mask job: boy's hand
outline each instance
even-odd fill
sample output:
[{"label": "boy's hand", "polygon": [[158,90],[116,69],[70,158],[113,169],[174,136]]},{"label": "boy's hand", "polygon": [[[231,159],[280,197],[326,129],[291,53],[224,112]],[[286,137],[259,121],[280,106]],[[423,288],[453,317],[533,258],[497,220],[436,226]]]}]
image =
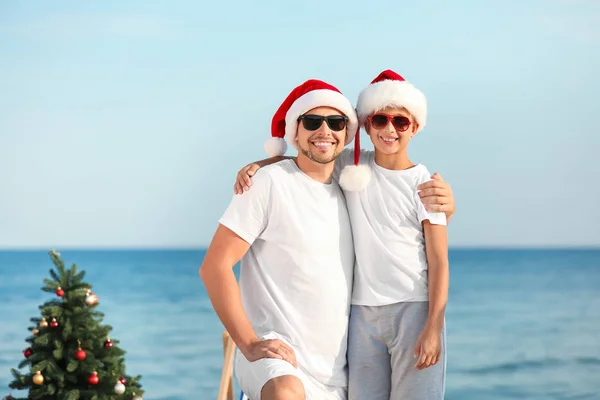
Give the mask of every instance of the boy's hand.
[{"label": "boy's hand", "polygon": [[444,181],[440,174],[436,172],[436,173],[432,175],[432,180],[423,183],[416,188],[420,190],[419,195],[427,210],[434,212],[444,212],[449,222],[451,217],[455,212],[455,203],[451,185]]},{"label": "boy's hand", "polygon": [[441,353],[441,332],[437,329],[429,327],[425,327],[418,339],[414,351],[414,357],[418,359],[414,367],[419,370],[422,370],[434,365],[439,361]]},{"label": "boy's hand", "polygon": [[238,172],[236,181],[234,185],[234,194],[243,194],[243,192],[249,190],[251,185],[251,178],[256,172],[260,167],[257,163],[253,163],[245,166]]}]

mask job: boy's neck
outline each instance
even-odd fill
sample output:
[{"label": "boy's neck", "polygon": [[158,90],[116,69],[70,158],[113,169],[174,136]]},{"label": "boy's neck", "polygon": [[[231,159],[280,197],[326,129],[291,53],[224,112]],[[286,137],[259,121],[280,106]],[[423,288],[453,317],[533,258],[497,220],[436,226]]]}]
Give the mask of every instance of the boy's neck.
[{"label": "boy's neck", "polygon": [[411,162],[408,157],[407,152],[392,154],[386,154],[375,150],[375,163],[379,166],[385,169],[392,170],[404,170],[413,167],[415,164]]},{"label": "boy's neck", "polygon": [[311,178],[316,181],[324,184],[328,184],[332,182],[333,177],[334,165],[333,161],[327,164],[321,164],[311,160],[305,156],[299,153],[298,157],[294,158],[294,161],[302,172]]}]

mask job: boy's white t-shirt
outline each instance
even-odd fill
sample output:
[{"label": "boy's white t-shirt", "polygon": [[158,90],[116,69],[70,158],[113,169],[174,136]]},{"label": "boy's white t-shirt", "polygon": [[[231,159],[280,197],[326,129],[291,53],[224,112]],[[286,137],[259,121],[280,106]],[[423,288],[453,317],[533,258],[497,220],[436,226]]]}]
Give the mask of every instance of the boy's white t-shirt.
[{"label": "boy's white t-shirt", "polygon": [[[446,215],[441,212],[430,212],[426,210],[418,195],[417,186],[424,182],[431,180],[431,175],[425,166],[420,164],[405,170],[390,170],[382,168],[375,163],[373,151],[361,150],[360,163],[371,169],[371,178],[366,188],[359,192],[344,191],[352,225],[356,258],[352,304],[370,306],[379,306],[401,302],[428,300],[427,267],[424,234],[422,224],[423,220],[429,220],[431,224],[446,225]],[[338,180],[342,169],[346,166],[353,165],[354,153],[353,149],[345,149],[335,162],[334,178]]]},{"label": "boy's white t-shirt", "polygon": [[347,386],[346,358],[348,321],[350,309],[354,255],[351,227],[342,190],[334,180],[331,184],[322,184],[305,175],[292,160],[286,160],[260,169],[252,179],[252,188],[243,194],[235,196],[219,222],[234,232],[252,246],[242,259],[239,283],[244,309],[258,337],[273,332],[287,340],[295,350],[299,367],[322,383],[334,386]]}]

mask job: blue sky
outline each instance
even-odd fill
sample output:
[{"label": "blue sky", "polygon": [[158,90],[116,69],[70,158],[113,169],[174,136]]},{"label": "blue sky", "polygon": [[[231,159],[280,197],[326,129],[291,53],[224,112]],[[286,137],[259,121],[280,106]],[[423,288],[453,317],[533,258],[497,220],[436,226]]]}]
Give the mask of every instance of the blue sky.
[{"label": "blue sky", "polygon": [[412,159],[440,172],[454,187],[458,211],[449,228],[451,246],[600,246],[599,170],[600,84],[600,2],[594,1],[520,1],[509,5],[501,1],[417,2],[380,1],[376,3],[343,1],[261,2],[257,4],[235,0],[227,2],[74,2],[0,2],[0,248],[29,247],[194,247],[207,245],[229,200],[236,171],[247,162],[265,157],[262,144],[269,135],[271,116],[291,89],[308,78],[319,78],[338,86],[354,103],[360,90],[383,69],[392,68],[423,90],[429,102],[429,126],[410,143]]}]

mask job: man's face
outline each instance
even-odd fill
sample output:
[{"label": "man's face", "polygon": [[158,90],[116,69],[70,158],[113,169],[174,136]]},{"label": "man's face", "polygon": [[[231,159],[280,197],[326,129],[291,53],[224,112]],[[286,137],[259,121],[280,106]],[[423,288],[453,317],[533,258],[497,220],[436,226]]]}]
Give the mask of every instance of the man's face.
[{"label": "man's face", "polygon": [[[321,164],[328,164],[334,161],[341,153],[345,145],[347,119],[343,119],[344,115],[336,109],[325,107],[319,107],[306,112],[298,123],[298,129],[296,138],[299,152],[311,160]],[[319,116],[336,116],[330,122],[334,129],[332,129],[325,120],[319,125],[317,120]],[[343,127],[341,130],[334,130]],[[309,130],[312,128],[317,128],[314,130]]]},{"label": "man's face", "polygon": [[[371,115],[364,125],[376,150],[385,154],[395,154],[406,150],[409,142],[416,132],[418,126],[410,113],[405,108],[386,108]],[[385,116],[388,116],[387,123]]]}]

